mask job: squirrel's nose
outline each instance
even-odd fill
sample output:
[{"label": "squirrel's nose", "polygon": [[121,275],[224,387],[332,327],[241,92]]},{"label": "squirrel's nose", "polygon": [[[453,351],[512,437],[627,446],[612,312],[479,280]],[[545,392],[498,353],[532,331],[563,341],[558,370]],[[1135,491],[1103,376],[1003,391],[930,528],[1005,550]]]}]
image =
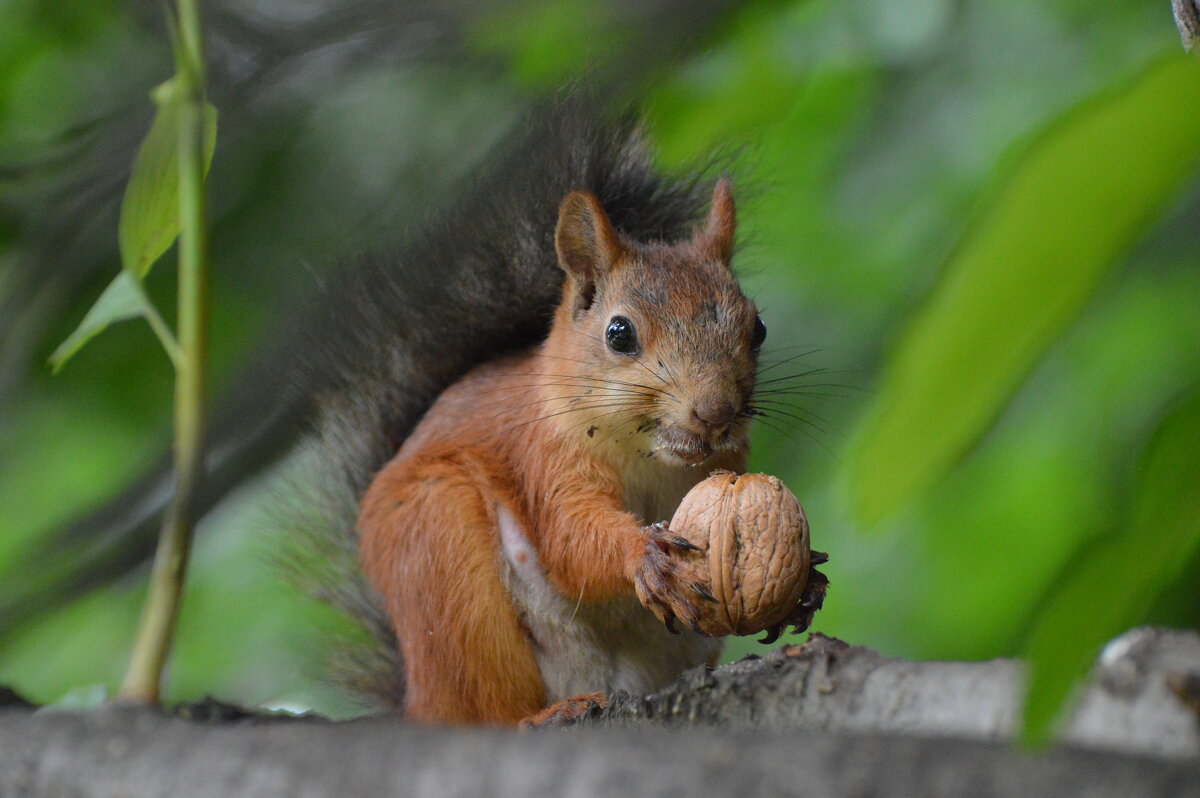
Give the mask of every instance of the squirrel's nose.
[{"label": "squirrel's nose", "polygon": [[720,432],[730,425],[736,417],[737,411],[734,405],[725,399],[697,404],[693,408],[691,414],[693,423],[707,429],[711,432]]}]

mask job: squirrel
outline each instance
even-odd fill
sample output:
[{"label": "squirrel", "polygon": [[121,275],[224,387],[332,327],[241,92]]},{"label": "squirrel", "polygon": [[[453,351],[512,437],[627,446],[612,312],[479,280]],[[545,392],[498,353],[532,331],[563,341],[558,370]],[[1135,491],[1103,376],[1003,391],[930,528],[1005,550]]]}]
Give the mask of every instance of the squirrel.
[{"label": "squirrel", "polygon": [[[549,334],[540,345],[478,366],[443,393],[366,491],[358,524],[362,565],[395,626],[406,674],[406,715],[421,722],[506,723],[532,717],[549,702],[618,689],[642,693],[658,688],[688,667],[714,662],[720,643],[699,633],[696,602],[715,601],[703,586],[679,583],[674,574],[674,554],[694,548],[664,525],[689,489],[715,469],[745,471],[748,422],[757,355],[767,330],[730,271],[735,215],[729,182],[717,182],[706,224],[682,243],[637,242],[616,233],[599,201],[587,191],[574,191],[563,200],[554,234],[557,259],[566,276]],[[676,619],[691,629],[673,636]]]},{"label": "squirrel", "polygon": [[[548,336],[534,347],[480,364],[444,391],[371,484],[362,501],[358,525],[362,567],[394,626],[404,670],[406,716],[417,721],[447,723],[545,722],[573,717],[615,689],[641,694],[658,688],[689,667],[714,664],[722,646],[699,628],[697,602],[717,601],[704,586],[677,578],[675,557],[697,549],[666,525],[686,493],[715,469],[745,472],[757,359],[767,328],[731,272],[736,212],[728,179],[715,184],[706,223],[682,242],[637,241],[617,233],[598,198],[584,189],[566,195],[557,214],[553,250],[565,277]],[[816,579],[788,621],[805,628],[824,593]]]},{"label": "squirrel", "polygon": [[[699,173],[669,179],[653,168],[636,116],[604,119],[569,101],[535,115],[470,198],[427,226],[403,259],[358,272],[352,307],[332,306],[340,327],[363,343],[364,362],[347,361],[341,333],[313,340],[314,354],[328,344],[349,378],[328,395],[318,427],[317,457],[345,474],[332,526],[359,562],[346,565],[332,593],[373,631],[387,663],[354,664],[344,681],[375,694],[413,721],[452,724],[554,723],[576,717],[616,690],[645,695],[695,665],[715,665],[723,641],[705,636],[696,624],[698,602],[715,600],[702,585],[681,583],[674,566],[692,547],[665,524],[688,491],[715,469],[745,472],[757,367],[767,328],[731,271],[737,217],[729,180],[708,182]],[[815,571],[809,588],[785,623],[802,632],[823,600],[825,579]]]},{"label": "squirrel", "polygon": [[[353,694],[425,722],[506,724],[578,711],[614,690],[644,692],[661,686],[690,666],[715,663],[721,643],[691,630],[696,603],[711,600],[702,587],[678,583],[672,565],[687,549],[663,524],[689,489],[716,468],[744,472],[758,352],[767,331],[730,271],[736,220],[729,182],[707,181],[702,170],[670,177],[654,167],[635,114],[604,115],[591,97],[576,95],[533,110],[450,205],[420,221],[395,251],[359,260],[321,287],[321,295],[254,364],[210,426],[207,480],[197,510],[202,514],[234,485],[300,445],[318,472],[275,518],[280,537],[291,544],[291,581],[350,616],[369,634],[335,644],[330,674]],[[147,531],[169,490],[170,464],[165,460],[120,496],[74,528]],[[796,617],[802,628],[821,596],[809,593]]]}]

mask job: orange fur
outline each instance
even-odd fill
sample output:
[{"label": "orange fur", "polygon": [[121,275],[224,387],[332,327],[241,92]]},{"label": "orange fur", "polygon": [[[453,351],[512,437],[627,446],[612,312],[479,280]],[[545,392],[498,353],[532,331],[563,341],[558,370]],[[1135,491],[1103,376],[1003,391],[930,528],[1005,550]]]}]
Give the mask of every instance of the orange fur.
[{"label": "orange fur", "polygon": [[[733,210],[727,184],[721,181],[707,227],[679,246],[631,244],[615,234],[595,199],[577,192],[563,201],[556,246],[568,280],[549,337],[539,348],[494,360],[463,377],[440,397],[363,498],[359,528],[364,572],[385,603],[399,638],[406,672],[406,715],[419,721],[511,724],[543,708],[546,698],[530,633],[505,584],[500,515],[511,520],[532,546],[546,580],[563,598],[590,604],[630,599],[638,573],[647,567],[647,525],[666,518],[642,516],[671,510],[685,491],[715,468],[745,470],[746,430],[741,420],[722,426],[706,421],[711,407],[742,404],[755,366],[748,344],[755,313],[727,269],[733,231]],[[641,356],[616,355],[604,345],[604,326],[615,312],[637,320]]]},{"label": "orange fur", "polygon": [[[536,665],[496,570],[495,506],[504,489],[490,486],[493,474],[489,463],[466,452],[412,458],[385,469],[366,494],[361,518],[362,558],[367,577],[385,599],[388,612],[394,622],[407,672],[406,713],[415,720],[456,723],[515,722],[543,706]],[[369,534],[376,529],[390,534]]]}]

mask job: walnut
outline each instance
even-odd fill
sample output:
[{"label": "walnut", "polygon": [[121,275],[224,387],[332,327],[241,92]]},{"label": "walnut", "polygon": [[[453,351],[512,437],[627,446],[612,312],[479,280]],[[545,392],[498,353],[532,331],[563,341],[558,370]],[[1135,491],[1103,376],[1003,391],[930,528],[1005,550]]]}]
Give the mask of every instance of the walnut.
[{"label": "walnut", "polygon": [[826,579],[810,567],[826,560],[825,554],[811,552],[807,520],[795,496],[777,478],[764,474],[738,474],[719,470],[693,488],[682,501],[670,523],[669,530],[697,547],[700,551],[680,565],[679,578],[704,586],[716,601],[701,601],[699,628],[708,635],[746,635],[769,629],[771,641],[786,623],[805,628],[823,599]]}]

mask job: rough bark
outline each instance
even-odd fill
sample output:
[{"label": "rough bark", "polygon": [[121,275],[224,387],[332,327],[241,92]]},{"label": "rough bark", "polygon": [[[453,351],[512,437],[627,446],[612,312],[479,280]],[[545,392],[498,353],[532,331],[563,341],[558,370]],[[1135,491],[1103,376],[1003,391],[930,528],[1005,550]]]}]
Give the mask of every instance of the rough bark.
[{"label": "rough bark", "polygon": [[1038,756],[1017,751],[1008,742],[1020,680],[1019,665],[1003,660],[981,663],[906,662],[816,635],[806,644],[708,671],[690,672],[655,696],[617,696],[608,710],[592,712],[576,729],[519,734],[497,730],[420,728],[390,717],[335,723],[312,719],[278,720],[243,714],[215,704],[186,708],[185,717],[116,706],[89,713],[36,710],[13,702],[0,711],[0,797],[13,796],[340,796],[464,796],[819,795],[1003,795],[1104,796],[1200,794],[1200,701],[1194,689],[1200,677],[1200,635],[1137,629],[1110,645],[1064,737],[1070,741]]},{"label": "rough bark", "polygon": [[[592,713],[587,722],[602,725],[708,725],[726,728],[771,728],[948,735],[987,740],[1010,739],[1018,723],[1024,673],[1019,661],[999,659],[985,662],[912,661],[886,658],[874,651],[816,634],[804,646],[786,646],[759,660],[747,659],[714,670],[698,669],[686,673],[660,693],[643,697],[618,695],[606,711]],[[1063,741],[1092,747],[1170,757],[1200,757],[1200,725],[1193,680],[1200,677],[1200,634],[1139,627],[1121,636],[1106,646],[1084,694],[1061,735]]]}]

